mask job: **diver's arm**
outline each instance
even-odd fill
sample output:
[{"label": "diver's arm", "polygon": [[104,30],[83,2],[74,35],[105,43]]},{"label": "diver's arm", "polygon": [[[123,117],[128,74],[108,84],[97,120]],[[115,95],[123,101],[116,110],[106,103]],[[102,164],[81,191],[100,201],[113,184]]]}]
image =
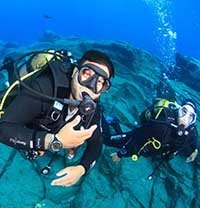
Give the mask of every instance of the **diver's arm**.
[{"label": "diver's arm", "polygon": [[99,116],[95,114],[92,124],[99,124],[93,134],[92,137],[87,140],[87,146],[79,164],[75,166],[70,166],[63,169],[56,174],[61,178],[58,178],[52,181],[51,185],[58,186],[70,186],[76,183],[89,169],[93,167],[96,161],[99,157],[102,149],[102,140],[100,128]]},{"label": "diver's arm", "polygon": [[157,134],[161,134],[160,133],[155,131],[156,128],[151,125],[147,124],[144,125],[138,128],[133,129],[128,135],[129,139],[122,147],[117,153],[118,157],[130,157],[135,154],[138,155],[141,149],[151,136],[152,135],[154,135],[156,137]]},{"label": "diver's arm", "polygon": [[[94,131],[97,127],[97,125],[93,125],[89,127],[91,128],[81,130],[76,129],[76,126],[80,123],[81,119],[81,116],[79,115],[69,122],[67,123],[58,131],[57,136],[57,137],[63,145],[63,148],[73,148],[78,146],[84,143],[86,139],[89,139],[92,135]],[[49,149],[49,145],[53,139],[52,140],[52,135],[54,139],[54,136],[56,135],[48,134],[45,137],[45,149]]]},{"label": "diver's arm", "polygon": [[96,161],[99,157],[102,149],[102,143],[101,138],[99,134],[100,130],[100,127],[99,129],[98,126],[93,135],[90,139],[87,140],[87,147],[81,160],[79,164],[75,166],[70,166],[63,169],[56,174],[56,175],[61,178],[58,178],[52,181],[51,185],[56,186],[70,186],[74,184],[94,165]]},{"label": "diver's arm", "polygon": [[[5,110],[5,111],[0,121],[0,141],[5,144],[18,149],[33,149],[44,150],[45,146],[44,142],[47,131],[37,131],[34,127],[30,127],[30,125],[34,119],[41,115],[41,113],[50,108],[50,103],[45,102],[40,98],[35,96],[25,89],[23,88]],[[53,91],[52,87],[51,80],[46,77],[42,77],[29,84],[32,88],[42,93],[49,95],[51,95]]]},{"label": "diver's arm", "polygon": [[192,162],[195,160],[198,154],[198,149],[195,149],[191,154],[189,157],[187,157],[186,161],[187,163]]},{"label": "diver's arm", "polygon": [[120,158],[125,157],[131,157],[133,155],[137,155],[138,153],[138,152],[134,146],[129,145],[125,145],[117,152],[117,156]]},{"label": "diver's arm", "polygon": [[120,162],[121,158],[124,157],[130,157],[134,154],[137,154],[135,139],[133,137],[129,139],[128,142],[125,142],[127,143],[123,145],[122,148],[119,149],[119,151],[115,152],[110,155],[112,158],[113,162],[117,162],[116,163]]},{"label": "diver's arm", "polygon": [[56,174],[59,178],[56,179],[51,182],[51,185],[54,186],[64,186],[66,187],[71,186],[78,182],[82,175],[84,175],[85,171],[84,167],[80,165],[76,165],[78,166],[70,166],[63,169]]},{"label": "diver's arm", "polygon": [[83,155],[79,164],[80,165],[82,165],[85,169],[86,173],[91,167],[93,167],[100,155],[102,150],[103,143],[101,135],[100,129],[98,126],[91,138],[87,140],[87,146],[85,151]]},{"label": "diver's arm", "polygon": [[187,147],[188,151],[188,155],[186,161],[187,162],[193,162],[196,158],[198,154],[198,147],[197,143],[198,137],[198,132],[196,126],[191,133],[191,135],[189,139],[189,143]]},{"label": "diver's arm", "polygon": [[104,134],[104,143],[105,145],[117,148],[122,148],[124,144],[125,145],[131,137],[132,131],[128,132],[125,132],[120,134],[108,135]]},{"label": "diver's arm", "polygon": [[[40,99],[42,98],[35,97],[25,90],[23,90],[13,101],[6,109],[4,114],[0,121],[0,141],[5,144],[18,149],[23,149],[30,150],[28,149],[41,150],[48,150],[53,139],[55,135],[48,132],[49,131],[35,129],[35,127],[30,127],[30,125],[35,118],[45,116],[51,105],[52,104]],[[91,137],[92,134],[96,127],[95,125],[91,126],[89,129],[76,131],[73,127],[77,125],[80,121],[80,118],[75,118],[74,120],[68,123],[58,132],[59,136],[64,148],[69,148],[78,146],[83,143],[86,139]],[[44,93],[50,96],[52,95],[52,84],[48,78],[42,78],[38,84],[34,82],[33,88],[40,92]],[[39,83],[43,83],[46,88],[41,87]]]},{"label": "diver's arm", "polygon": [[184,155],[189,156],[196,150],[194,149],[198,149],[197,140],[198,142],[198,133],[196,127],[191,131],[190,131],[188,136],[187,137],[186,143],[185,143],[183,147],[185,151],[186,154]]},{"label": "diver's arm", "polygon": [[46,134],[46,132],[37,132],[33,129],[27,127],[26,124],[32,123],[30,122],[41,113],[42,107],[42,102],[38,99],[34,98],[23,91],[22,93],[20,93],[6,109],[3,116],[2,117],[0,123],[0,141],[5,144],[13,147],[17,149],[33,149],[34,147],[33,141],[33,137],[38,138],[37,143],[42,149],[44,146],[44,138]]},{"label": "diver's arm", "polygon": [[121,148],[117,153],[118,157],[130,157],[134,154],[137,154],[141,145],[143,144],[143,140],[145,140],[144,135],[145,130],[144,127],[139,127],[141,128],[136,128],[132,130],[132,131],[128,133],[128,137],[129,139]]},{"label": "diver's arm", "polygon": [[87,141],[87,145],[83,155],[80,161],[79,165],[82,165],[84,168],[86,172],[95,164],[100,155],[102,150],[103,142],[101,130],[100,123],[100,111],[101,110],[97,109],[95,114],[91,123],[91,125],[97,124],[97,127],[94,132],[92,136]]}]

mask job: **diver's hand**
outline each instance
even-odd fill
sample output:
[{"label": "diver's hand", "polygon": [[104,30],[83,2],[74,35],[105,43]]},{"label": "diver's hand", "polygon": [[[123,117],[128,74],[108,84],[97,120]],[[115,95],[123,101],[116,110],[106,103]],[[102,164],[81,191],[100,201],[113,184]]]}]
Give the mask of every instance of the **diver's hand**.
[{"label": "diver's hand", "polygon": [[109,155],[112,157],[112,161],[116,163],[119,163],[121,159],[117,154],[118,153],[113,153]]},{"label": "diver's hand", "polygon": [[44,156],[45,152],[46,151],[38,151],[39,156]]},{"label": "diver's hand", "polygon": [[94,125],[89,128],[90,129],[78,130],[74,130],[74,127],[80,122],[81,118],[80,116],[77,116],[75,119],[68,123],[63,127],[62,127],[58,133],[59,140],[62,142],[64,148],[71,148],[76,147],[84,143],[85,140],[91,137],[93,133],[97,127],[97,125]]},{"label": "diver's hand", "polygon": [[82,165],[79,165],[75,166],[71,166],[63,169],[56,174],[58,176],[63,176],[59,178],[52,181],[51,185],[56,186],[67,186],[65,187],[71,186],[78,182],[78,181],[81,177],[81,176],[85,174],[85,169]]},{"label": "diver's hand", "polygon": [[188,157],[187,157],[186,161],[187,163],[192,162],[194,161],[198,154],[198,149],[195,149],[193,153]]}]

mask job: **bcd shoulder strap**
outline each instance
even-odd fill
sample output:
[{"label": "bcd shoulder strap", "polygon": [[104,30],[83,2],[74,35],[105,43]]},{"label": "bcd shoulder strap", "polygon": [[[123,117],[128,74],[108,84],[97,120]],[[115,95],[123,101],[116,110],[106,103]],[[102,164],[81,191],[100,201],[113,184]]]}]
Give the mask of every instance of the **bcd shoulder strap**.
[{"label": "bcd shoulder strap", "polygon": [[161,122],[168,123],[172,122],[173,123],[175,122],[174,117],[175,117],[175,113],[178,107],[178,105],[176,102],[172,102],[168,100],[164,99],[159,99],[159,100],[152,105],[152,106],[147,109],[142,113],[144,118],[143,119],[143,123],[145,120],[145,122],[149,121],[154,122]]},{"label": "bcd shoulder strap", "polygon": [[[31,77],[34,78],[39,76],[43,73],[42,72],[50,69],[52,73],[54,82],[54,93],[53,97],[55,97],[62,98],[66,96],[67,91],[69,88],[69,75],[74,61],[70,52],[68,57],[68,52],[63,50],[59,51],[53,51],[53,53],[52,50],[50,52],[46,51],[34,52],[27,53],[27,57],[29,57],[29,59],[21,64],[19,64],[18,71],[21,82],[22,81],[26,80]],[[4,108],[10,103],[7,102],[9,97],[16,87],[20,85],[20,81],[16,80],[6,91],[4,95],[2,96],[0,104],[0,119],[4,112]],[[26,58],[26,54],[18,58],[19,62],[25,58]]]}]

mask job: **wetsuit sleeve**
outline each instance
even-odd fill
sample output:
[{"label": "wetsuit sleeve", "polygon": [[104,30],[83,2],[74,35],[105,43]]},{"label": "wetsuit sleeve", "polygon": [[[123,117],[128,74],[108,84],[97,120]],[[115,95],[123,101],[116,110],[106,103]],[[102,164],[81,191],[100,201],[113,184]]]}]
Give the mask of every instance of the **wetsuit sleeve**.
[{"label": "wetsuit sleeve", "polygon": [[93,121],[91,125],[97,124],[97,127],[91,138],[87,140],[87,146],[81,159],[79,164],[83,166],[85,168],[86,172],[95,165],[96,162],[100,155],[102,150],[103,142],[101,133],[100,120],[100,112],[97,112],[97,115],[95,115]]},{"label": "wetsuit sleeve", "polygon": [[103,141],[106,146],[109,146],[121,149],[129,140],[130,139],[132,138],[132,131],[128,132],[127,132],[119,134],[115,134],[111,135],[107,134],[104,134],[103,139],[104,137],[104,141]]},{"label": "wetsuit sleeve", "polygon": [[151,136],[152,135],[159,135],[159,132],[155,132],[155,128],[149,125],[144,125],[144,126],[137,128],[128,133],[128,137],[130,138],[122,147],[117,153],[118,156],[121,157],[130,157],[134,154],[140,154],[140,151],[141,149]]},{"label": "wetsuit sleeve", "polygon": [[198,148],[197,139],[198,141],[198,133],[196,128],[196,126],[190,134],[189,134],[186,147],[185,152],[185,154],[187,157],[191,155],[195,150],[196,149]]},{"label": "wetsuit sleeve", "polygon": [[117,151],[117,155],[121,158],[122,157],[131,157],[132,155],[137,153],[140,145],[138,144],[141,143],[142,143],[142,139],[137,137],[140,136],[141,138],[140,133],[141,131],[142,133],[142,128],[137,128],[133,130],[134,131],[129,132],[129,140],[124,144],[122,146],[118,152]]},{"label": "wetsuit sleeve", "polygon": [[[43,131],[37,131],[34,129],[27,127],[33,120],[36,117],[41,114],[43,106],[43,102],[37,97],[33,96],[26,90],[22,90],[12,102],[6,109],[3,116],[0,121],[0,141],[5,144],[18,149],[33,149],[34,145],[33,143],[37,140],[38,149],[44,149],[44,139],[47,132]],[[31,86],[37,90],[41,90],[39,84],[35,83],[35,84]]]},{"label": "wetsuit sleeve", "polygon": [[128,141],[121,147],[117,153],[118,157],[131,157],[132,155],[137,153],[136,142],[136,140],[133,134]]}]

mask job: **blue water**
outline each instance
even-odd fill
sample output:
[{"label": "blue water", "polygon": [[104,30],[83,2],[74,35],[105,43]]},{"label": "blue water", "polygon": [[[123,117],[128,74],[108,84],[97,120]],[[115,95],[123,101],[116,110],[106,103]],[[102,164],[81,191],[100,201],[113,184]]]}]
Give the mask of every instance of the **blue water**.
[{"label": "blue water", "polygon": [[[25,44],[29,44],[38,39],[46,30],[50,30],[65,36],[79,36],[91,39],[104,40],[117,40],[129,42],[134,46],[143,48],[159,56],[167,61],[171,58],[176,51],[189,56],[200,58],[200,42],[199,38],[200,32],[200,4],[198,0],[157,0],[128,0],[124,1],[120,0],[103,0],[99,1],[85,0],[75,0],[71,1],[67,0],[8,0],[1,2],[0,13],[0,40],[7,41],[14,41]],[[51,18],[45,18],[45,15],[49,16]]]},{"label": "blue water", "polygon": [[[173,63],[175,53],[178,52],[184,55],[200,58],[200,0],[100,0],[12,0],[1,0],[0,11],[0,52],[1,50],[1,41],[7,42],[14,41],[26,45],[31,44],[39,39],[45,31],[50,30],[62,36],[77,36],[90,39],[99,40],[115,40],[128,42],[135,47],[142,48],[149,51],[160,58],[168,64]],[[166,170],[161,171],[161,177],[158,177],[153,183],[146,181],[146,177],[152,170],[152,166],[149,160],[143,160],[142,163],[134,163],[133,166],[127,167],[124,164],[119,166],[110,163],[110,152],[103,158],[100,170],[104,173],[99,175],[97,169],[93,171],[89,177],[85,177],[86,181],[84,186],[75,186],[67,189],[50,187],[51,178],[55,178],[56,168],[62,164],[63,160],[53,164],[52,175],[41,181],[41,176],[32,171],[33,166],[29,163],[21,158],[17,153],[16,158],[9,149],[5,152],[5,147],[1,145],[1,166],[5,166],[1,172],[0,203],[0,207],[31,207],[25,205],[38,202],[38,206],[30,206],[33,207],[64,207],[64,203],[70,203],[69,207],[94,207],[91,203],[101,204],[97,207],[125,207],[140,202],[144,203],[144,207],[148,203],[155,207],[154,202],[160,208],[165,202],[168,207],[183,200],[189,204],[190,200],[194,201],[195,195],[199,188],[199,172],[195,169],[193,173],[190,168],[185,163],[169,166],[171,170],[167,175],[166,182],[162,179],[165,174]],[[147,80],[147,87],[139,82],[143,82],[142,74],[136,78],[134,85],[130,85],[130,90],[135,89],[133,97],[128,98],[130,93],[126,83],[132,83],[131,77],[126,75],[120,79],[126,80],[115,89],[124,88],[127,95],[123,99],[129,98],[130,100],[127,110],[122,114],[129,122],[129,114],[136,110],[133,115],[137,114],[139,108],[146,107],[147,101],[152,100],[152,92],[143,99],[143,95],[151,89],[154,82],[155,85],[158,80],[151,83]],[[59,200],[59,206],[41,206],[39,202],[44,199]],[[6,87],[3,83],[8,79],[3,72],[0,76],[0,91]],[[114,97],[114,94],[110,96],[114,99],[115,103],[113,105],[113,99],[105,104],[119,107],[119,99]],[[176,90],[181,94],[189,92],[187,87],[186,90],[179,88],[174,84]],[[194,97],[196,102],[199,95],[195,94],[192,89],[188,94]],[[42,167],[49,162],[49,157],[43,157],[44,164],[41,165]],[[132,103],[132,98],[138,98],[135,102]],[[79,206],[71,206],[72,201],[77,205]],[[181,189],[182,196],[178,197]],[[182,180],[187,181],[181,184]],[[155,72],[151,68],[150,72]],[[184,208],[188,205],[184,203]],[[117,109],[116,113],[121,112]],[[197,180],[192,181],[193,178]],[[160,183],[164,181],[163,185]],[[184,173],[186,177],[182,175]]]}]

